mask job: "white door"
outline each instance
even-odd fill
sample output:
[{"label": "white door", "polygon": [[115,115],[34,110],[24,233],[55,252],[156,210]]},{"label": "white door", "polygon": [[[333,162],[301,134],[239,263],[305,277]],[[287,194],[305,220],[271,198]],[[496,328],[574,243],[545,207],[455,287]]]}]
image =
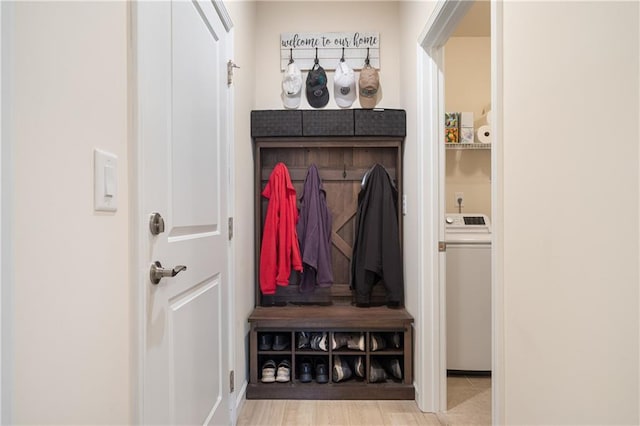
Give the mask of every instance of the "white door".
[{"label": "white door", "polygon": [[[143,405],[141,409],[144,424],[230,424],[228,301],[228,162],[230,94],[226,82],[226,62],[229,58],[230,37],[219,15],[221,5],[208,1],[183,1],[138,2],[135,9],[138,104],[137,108],[140,197],[141,225],[141,280],[144,287],[144,303]],[[157,285],[150,281],[149,266],[156,261],[169,271],[183,264],[187,268],[173,277],[163,277]],[[165,221],[165,231],[153,236],[148,224],[152,212],[159,212]]]}]

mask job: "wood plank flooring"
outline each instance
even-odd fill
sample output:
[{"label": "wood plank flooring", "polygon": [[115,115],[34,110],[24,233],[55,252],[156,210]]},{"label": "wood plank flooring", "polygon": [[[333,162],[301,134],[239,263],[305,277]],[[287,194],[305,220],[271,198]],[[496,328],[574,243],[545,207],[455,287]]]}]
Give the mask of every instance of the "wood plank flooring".
[{"label": "wood plank flooring", "polygon": [[443,413],[422,413],[414,401],[365,401],[361,400],[343,401],[293,400],[246,400],[237,421],[237,426],[326,426],[330,425],[339,426],[368,426],[381,425],[388,426],[433,425],[491,425],[491,378],[451,377],[448,380],[448,410]]}]

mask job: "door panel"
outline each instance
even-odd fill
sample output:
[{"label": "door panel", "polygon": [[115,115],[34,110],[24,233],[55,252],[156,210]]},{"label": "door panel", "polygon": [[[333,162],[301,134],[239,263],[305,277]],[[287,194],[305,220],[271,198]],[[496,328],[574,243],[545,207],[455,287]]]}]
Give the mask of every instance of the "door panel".
[{"label": "door panel", "polygon": [[158,211],[165,219],[165,232],[153,237],[142,225],[143,256],[148,265],[159,260],[167,270],[183,264],[188,268],[176,276],[164,278],[155,286],[144,274],[141,285],[145,286],[145,326],[143,423],[148,424],[229,424],[228,349],[228,250],[227,219],[228,175],[227,152],[229,143],[226,124],[230,119],[226,67],[229,37],[211,1],[136,2],[138,40],[139,132],[141,180],[141,210],[146,216]]}]

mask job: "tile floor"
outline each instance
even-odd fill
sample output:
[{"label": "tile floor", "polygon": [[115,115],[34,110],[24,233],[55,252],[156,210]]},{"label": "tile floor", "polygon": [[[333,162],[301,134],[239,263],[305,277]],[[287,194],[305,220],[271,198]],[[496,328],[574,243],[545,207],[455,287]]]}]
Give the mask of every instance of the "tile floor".
[{"label": "tile floor", "polygon": [[238,426],[339,425],[345,426],[358,425],[491,425],[491,379],[487,377],[460,376],[448,378],[448,409],[446,413],[421,413],[414,401],[320,401],[298,400],[246,400],[237,421]]},{"label": "tile floor", "polygon": [[464,425],[468,424],[481,425],[491,425],[491,377],[453,376],[447,378],[447,394],[448,410],[444,413],[438,413],[438,418],[443,425]]}]

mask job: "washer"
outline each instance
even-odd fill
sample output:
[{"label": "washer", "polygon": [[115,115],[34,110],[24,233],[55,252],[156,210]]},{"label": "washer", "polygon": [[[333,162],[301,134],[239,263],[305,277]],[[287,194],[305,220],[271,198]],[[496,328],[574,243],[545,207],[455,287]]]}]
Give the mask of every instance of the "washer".
[{"label": "washer", "polygon": [[483,374],[491,372],[491,228],[489,218],[481,214],[446,214],[446,258],[447,370],[451,372]]}]

